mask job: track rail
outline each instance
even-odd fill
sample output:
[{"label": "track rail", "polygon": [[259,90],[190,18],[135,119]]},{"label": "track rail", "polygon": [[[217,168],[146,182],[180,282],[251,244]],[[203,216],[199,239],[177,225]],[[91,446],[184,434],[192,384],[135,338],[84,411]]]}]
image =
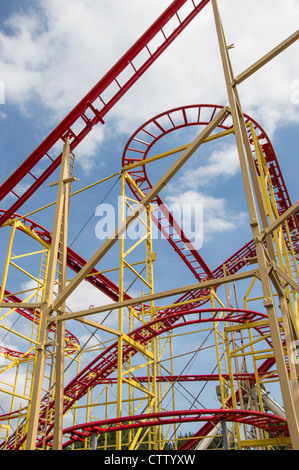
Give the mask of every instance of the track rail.
[{"label": "track rail", "polygon": [[[127,335],[144,346],[153,338],[175,328],[190,326],[195,324],[199,324],[217,321],[225,322],[226,321],[242,324],[267,319],[266,315],[259,312],[236,309],[199,309],[190,311],[183,311],[158,317],[154,320],[140,327]],[[117,369],[118,357],[118,343],[117,341],[101,353],[72,380],[64,389],[64,415],[79,400],[86,394],[88,390],[102,383]],[[22,436],[22,428],[20,428],[18,434],[11,437],[7,442],[1,444],[6,446],[8,450],[20,449],[27,436]],[[126,342],[123,347],[123,357],[124,363],[131,355],[135,355],[138,351],[135,348]],[[269,336],[269,326],[266,325],[256,330],[263,336],[271,348],[272,346]],[[53,428],[53,423],[50,423],[47,429],[47,435],[50,434]],[[42,408],[40,414],[40,420],[42,420],[46,411]],[[50,410],[54,408],[54,400],[49,405]],[[42,445],[42,440],[37,443],[37,448]],[[274,362],[268,365],[273,366]]]},{"label": "track rail", "polygon": [[[197,104],[173,108],[152,118],[138,128],[128,141],[124,149],[122,159],[122,166],[127,167],[147,159],[152,148],[161,139],[175,131],[189,127],[208,125],[222,106],[210,104]],[[224,267],[229,274],[234,274],[248,264],[251,259],[256,256],[255,251],[255,244],[253,240],[249,242],[212,272],[174,218],[170,211],[158,195],[154,200],[162,214],[158,217],[152,216],[154,222],[165,236],[175,251],[185,263],[198,280],[222,277]],[[258,138],[266,159],[278,209],[280,215],[292,205],[290,197],[272,144],[264,129],[253,119],[249,115],[244,115],[250,141],[253,143],[252,133],[249,124],[252,125]],[[145,194],[153,187],[148,175],[144,164],[127,170],[133,180],[140,190]],[[288,221],[295,254],[299,255],[299,211]],[[231,118],[228,114],[218,126],[219,131],[231,131],[233,127]],[[191,300],[207,294],[202,291],[188,293],[182,296],[179,301]],[[141,199],[139,193],[128,179],[127,183],[137,200]],[[255,149],[252,144],[253,155],[256,163]],[[190,309],[195,306],[191,302]]]},{"label": "track rail", "polygon": [[[285,419],[272,414],[262,412],[246,410],[222,409],[208,409],[200,410],[184,410],[168,412],[154,413],[117,418],[82,424],[65,429],[63,434],[70,434],[70,439],[62,445],[65,448],[79,441],[83,441],[94,433],[102,434],[119,431],[128,431],[132,429],[147,428],[147,427],[195,422],[206,422],[210,424],[224,420],[227,422],[232,422],[257,427],[277,438],[283,436],[288,437],[289,433],[287,423]],[[52,435],[47,440],[48,445],[51,441]]]},{"label": "track rail", "polygon": [[[115,301],[119,301],[119,287],[115,284],[107,277],[100,273],[95,268],[90,273],[90,274],[85,280],[100,290],[110,298]],[[50,247],[51,241],[51,233],[46,229],[32,220],[17,214],[12,214],[6,222],[8,225],[12,224],[15,220],[19,220],[28,230],[32,232],[32,235],[36,235]],[[69,247],[67,248],[67,266],[75,272],[78,272],[85,266],[86,262],[81,256]],[[6,217],[7,212],[3,210],[0,210],[0,214]],[[125,293],[124,296],[125,299],[130,299],[129,294]],[[17,229],[23,232],[22,226],[18,225]]]},{"label": "track rail", "polygon": [[[207,4],[211,0],[174,0],[164,12],[127,52],[78,104],[3,184],[0,188],[0,201],[10,194],[16,200],[0,218],[0,226],[30,198],[55,170],[60,164],[62,155],[55,157],[55,145],[61,141],[61,146],[66,137],[70,137],[70,145],[72,152],[98,123],[104,124],[104,117],[125,94],[178,36]],[[30,187],[22,194],[17,194],[17,186],[28,175],[31,179]],[[47,167],[41,175],[35,169],[43,157],[48,162]],[[154,48],[152,43],[157,40],[159,45]],[[188,6],[187,15],[184,9]]]}]

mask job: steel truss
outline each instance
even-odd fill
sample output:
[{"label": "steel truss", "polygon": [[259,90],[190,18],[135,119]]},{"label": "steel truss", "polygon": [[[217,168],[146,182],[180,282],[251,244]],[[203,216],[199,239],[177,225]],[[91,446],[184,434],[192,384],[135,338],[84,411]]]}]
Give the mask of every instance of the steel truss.
[{"label": "steel truss", "polygon": [[[205,449],[220,435],[220,444],[229,449],[257,448],[270,449],[277,445],[298,450],[299,446],[298,405],[298,366],[292,345],[298,341],[298,256],[299,248],[298,225],[299,203],[292,204],[271,142],[259,124],[243,113],[236,87],[299,38],[298,31],[238,77],[234,76],[216,1],[175,0],[154,24],[3,185],[0,189],[1,199],[14,192],[17,201],[8,209],[1,211],[2,229],[10,231],[0,293],[1,328],[21,341],[24,346],[23,352],[1,347],[0,351],[6,362],[0,369],[2,393],[8,406],[0,421],[3,450],[76,448],[79,442],[86,448],[163,450],[171,443],[174,449]],[[202,9],[212,4],[230,106],[194,105],[172,109],[149,120],[134,133],[124,149],[121,172],[121,217],[119,226],[87,262],[67,245],[68,221],[75,162],[74,149],[115,104]],[[207,265],[162,200],[161,191],[200,147],[234,134],[238,150],[253,239],[213,270]],[[162,292],[154,284],[154,268],[159,256],[154,250],[153,225],[158,228],[195,280],[195,284],[179,286]],[[50,232],[26,216],[15,213],[59,166],[60,170],[53,228]],[[75,312],[68,311],[68,299],[84,280],[111,299],[111,303]],[[187,126],[198,126],[200,133],[193,142],[154,156],[148,153],[162,137]],[[49,166],[23,195],[16,195],[15,188],[45,155],[49,160]],[[146,168],[153,162],[177,154],[177,159],[154,185],[150,182]],[[210,374],[204,368],[205,358],[196,364],[204,369],[189,372],[189,362],[179,370],[177,361],[192,354],[192,362],[206,353],[216,366]],[[216,393],[220,408],[202,407],[198,387],[203,383]],[[78,327],[93,328],[94,345],[83,345],[70,330]],[[273,383],[280,390],[284,408],[272,408],[265,389]],[[102,273],[98,264],[117,247],[119,258],[118,266]],[[32,282],[33,287],[17,291],[10,289],[12,272]],[[12,249],[18,236],[25,238],[26,252],[16,255]],[[192,424],[193,434],[183,442],[178,435],[185,423]],[[137,223],[142,228],[140,237],[134,241],[125,235]],[[51,155],[51,149],[61,140],[64,150],[56,160]],[[147,57],[138,68],[134,61],[142,51],[147,51]],[[159,33],[161,37],[159,49],[152,50],[151,42]],[[101,313],[114,320],[112,324],[96,320]],[[238,291],[245,290],[243,307],[239,308]],[[134,285],[139,295],[128,295],[128,285]],[[175,29],[166,35],[170,21],[175,22]],[[118,275],[118,284],[109,278],[115,271]],[[249,301],[260,308],[249,308]],[[80,120],[81,131],[75,131]]]}]

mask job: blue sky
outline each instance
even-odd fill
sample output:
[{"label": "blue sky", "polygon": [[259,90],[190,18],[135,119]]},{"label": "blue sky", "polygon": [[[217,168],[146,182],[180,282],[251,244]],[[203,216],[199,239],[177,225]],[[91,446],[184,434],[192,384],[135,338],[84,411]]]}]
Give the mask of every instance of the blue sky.
[{"label": "blue sky", "polygon": [[[0,105],[0,184],[4,181],[41,142],[60,121],[170,4],[170,0],[129,0],[125,2],[118,0],[22,0],[2,0],[0,8],[0,80],[4,87],[4,99]],[[106,124],[97,128],[75,151],[77,162],[75,174],[81,180],[75,183],[74,189],[79,189],[120,170],[123,148],[134,131],[143,123],[155,115],[177,106],[200,103],[226,105],[227,100],[211,7],[208,6],[113,109],[106,118]],[[165,190],[163,196],[167,202],[183,201],[186,196],[203,203],[204,213],[204,242],[200,252],[212,270],[252,238],[247,222],[247,210],[234,144],[232,140],[200,151]],[[298,163],[299,81],[298,44],[295,44],[240,87],[240,95],[244,111],[261,124],[269,135],[276,151],[292,201],[298,200]],[[248,2],[233,0],[218,0],[228,41],[236,46],[230,52],[236,76],[298,28],[299,6],[296,0],[285,2],[273,0],[269,11],[269,1],[253,0]],[[96,250],[100,242],[95,235],[96,218],[92,215],[101,201],[115,205],[120,188],[119,182],[113,187],[115,180],[111,180],[72,201],[69,239],[70,243],[76,238],[72,248],[87,260]],[[165,241],[157,254],[155,290],[163,290],[182,283],[193,283],[194,279],[181,264]],[[23,214],[55,200],[55,190],[48,187],[49,180],[35,198],[30,199],[21,210]],[[83,290],[71,305],[73,309],[103,301],[103,297]],[[32,217],[51,231],[53,211],[51,209]],[[165,144],[172,146],[188,143],[195,135],[193,129]],[[158,178],[169,163],[163,162],[152,166],[148,173]],[[112,267],[118,260],[117,248],[103,263],[103,267]],[[1,235],[4,247],[7,242],[7,233]],[[77,239],[78,233],[89,219],[88,224]],[[3,249],[1,257],[1,266],[6,253]],[[53,174],[50,181],[58,178]]]}]

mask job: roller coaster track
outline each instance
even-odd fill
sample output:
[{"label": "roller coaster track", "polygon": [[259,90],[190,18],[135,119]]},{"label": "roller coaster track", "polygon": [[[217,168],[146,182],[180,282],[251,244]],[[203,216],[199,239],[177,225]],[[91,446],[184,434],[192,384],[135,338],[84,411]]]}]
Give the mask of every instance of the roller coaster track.
[{"label": "roller coaster track", "polygon": [[[153,187],[146,172],[146,165],[141,165],[130,170],[130,165],[140,163],[148,158],[150,151],[159,140],[171,133],[182,128],[208,125],[213,119],[216,113],[222,108],[218,105],[207,105],[200,104],[178,107],[164,112],[154,117],[138,128],[129,140],[124,149],[122,161],[123,167],[128,167],[128,172],[144,195]],[[201,280],[206,278],[221,277],[223,273],[223,264],[212,273],[190,241],[159,196],[152,202],[156,203],[161,214],[157,219],[153,213],[153,220],[168,240],[173,248],[179,255],[197,279]],[[259,124],[247,115],[244,115],[245,122],[248,127],[248,133],[251,143],[253,138],[249,124],[251,124],[259,140],[266,159],[278,209],[279,215],[286,211],[292,204],[287,189],[274,149],[266,133]],[[253,257],[255,249],[253,239],[226,262],[225,267],[228,273],[233,274],[238,271],[247,264],[247,259]],[[296,256],[299,252],[299,239],[298,235],[299,229],[299,211],[289,220],[292,242]],[[232,131],[231,118],[228,114],[218,127],[222,131]],[[134,186],[127,180],[129,187],[138,201],[142,198]],[[184,295],[181,300],[191,300],[194,294],[196,299],[200,293],[192,293]],[[255,153],[254,145],[252,146],[253,156]]]},{"label": "roller coaster track", "polygon": [[[58,143],[62,143],[69,137],[72,152],[97,124],[104,124],[104,117],[131,87],[207,4],[210,0],[175,0],[134,45],[78,104],[41,144],[0,187],[0,198],[2,202],[9,194],[17,200],[6,210],[1,210],[0,225],[8,224],[18,217],[46,243],[51,244],[51,234],[34,222],[23,218],[15,213],[41,186],[60,165],[61,155],[55,157],[54,149]],[[215,105],[194,105],[174,109],[155,117],[138,129],[126,147],[123,157],[123,167],[147,159],[148,152],[159,139],[177,129],[189,126],[208,124],[220,107]],[[251,241],[213,271],[206,264],[172,216],[158,195],[155,201],[163,214],[161,218],[152,217],[160,231],[166,235],[173,248],[197,279],[218,278],[223,276],[223,265],[231,275],[243,268],[255,255],[255,243]],[[183,310],[180,306],[163,312],[153,321],[127,334],[144,346],[150,339],[174,328],[210,321],[248,322],[266,318],[262,313],[231,309],[196,310],[202,303],[196,300]],[[206,426],[212,426],[215,421],[223,419],[255,425],[273,433],[288,435],[286,421],[272,415],[241,410],[187,410],[175,412],[134,416],[131,428],[186,421],[207,422]],[[91,388],[108,380],[117,367],[117,342],[104,351],[76,376],[65,388],[64,412],[70,409]],[[277,204],[280,215],[292,205],[272,146],[265,132],[249,117],[245,116],[247,123],[252,123],[260,141],[268,164]],[[124,429],[123,421],[130,421],[130,416],[118,419],[84,424],[64,430],[72,435],[68,445],[88,436],[93,432]],[[119,288],[106,277],[93,270],[87,280],[113,300],[117,301],[119,297]],[[145,194],[151,187],[145,166],[128,172]],[[78,273],[87,262],[69,247],[67,265]],[[299,250],[298,227],[298,212],[290,221],[292,241],[297,258]],[[21,426],[18,433],[1,445],[11,449],[20,448],[26,437],[21,435]],[[177,302],[193,300],[205,295],[205,291],[196,291],[182,296]],[[17,187],[27,176],[32,179],[29,189],[19,195]],[[268,359],[259,369],[258,374],[265,374],[275,363],[274,359]],[[137,350],[125,342],[123,352],[124,361],[131,354],[136,354]],[[257,330],[271,346],[268,325]],[[223,130],[233,130],[226,117],[219,127]],[[44,158],[48,163],[47,168],[40,174],[38,164]],[[32,311],[19,309],[19,313],[33,320]],[[225,313],[221,318],[214,315],[204,318],[203,313],[221,313]],[[209,109],[210,115],[204,122],[201,118],[202,112]],[[160,36],[160,45],[154,50],[151,43]],[[47,431],[49,443],[53,426],[50,422]],[[187,117],[190,111],[197,113],[197,119]],[[12,301],[13,297],[6,291],[5,301]],[[198,319],[187,319],[190,314],[198,314]],[[173,235],[169,235],[166,224],[171,226]],[[184,6],[189,6],[188,12],[183,14]],[[140,59],[143,54],[147,55],[140,65]],[[159,325],[158,331],[153,329],[152,325]],[[175,28],[168,32],[175,21]],[[139,196],[131,185],[134,195]],[[44,410],[39,413],[42,420]],[[200,431],[195,437],[199,439]],[[37,447],[42,446],[39,440]],[[188,445],[195,444],[191,440]],[[174,234],[179,235],[175,240]]]},{"label": "roller coaster track", "polygon": [[[267,319],[266,315],[258,312],[246,310],[234,309],[199,309],[166,315],[161,315],[154,320],[140,327],[128,334],[133,340],[144,346],[153,338],[173,329],[198,324],[213,322],[230,322],[242,324],[246,322],[254,322]],[[117,369],[118,355],[118,343],[117,341],[101,353],[86,367],[65,387],[64,394],[64,414],[92,388],[106,381]],[[12,436],[6,443],[1,443],[8,449],[19,449],[27,436],[21,436],[22,432],[22,428],[20,428],[17,435]],[[123,362],[125,363],[130,355],[134,355],[138,352],[131,344],[125,343],[123,349]],[[269,326],[266,324],[262,326],[256,327],[259,334],[263,336],[270,347],[272,347],[269,332]],[[50,434],[53,428],[53,423],[50,423],[47,430],[47,435]],[[268,371],[275,362],[274,360],[267,363]],[[54,400],[48,405],[51,410],[54,406]],[[41,421],[44,415],[43,409],[41,409],[40,416]],[[42,441],[37,442],[37,448],[42,445]],[[2,416],[2,421],[6,416]]]},{"label": "roller coaster track", "polygon": [[[199,280],[204,274],[195,269],[188,259],[191,255],[201,270],[204,266],[205,276],[215,278],[223,276],[223,266],[224,264],[228,273],[233,274],[245,266],[255,255],[255,245],[252,240],[212,272],[207,268],[200,256],[196,256],[197,251],[193,248],[190,242],[171,216],[167,208],[159,196],[155,200],[162,209],[166,219],[180,236],[180,240],[185,245],[184,249],[179,247],[179,243],[168,236],[167,238],[176,251]],[[177,108],[160,115],[147,123],[136,132],[126,146],[123,156],[123,167],[138,160],[126,157],[128,152],[136,152],[136,149],[132,148],[132,141],[140,141],[139,136],[140,132],[146,132],[147,127],[154,122],[160,132],[158,136],[153,134],[151,143],[143,153],[142,159],[146,158],[150,149],[161,137],[175,129],[185,126],[208,124],[209,119],[204,122],[200,120],[201,111],[207,108],[211,111],[210,116],[210,121],[220,107],[211,105],[200,105],[191,107]],[[279,167],[277,160],[269,140],[261,128],[254,122],[255,129],[259,129],[259,138],[267,141],[263,144],[268,156],[267,160],[272,169],[271,176],[277,191],[278,203],[282,211],[286,210],[291,204]],[[114,300],[118,301],[118,287],[106,277],[100,274],[94,269],[93,275],[87,278],[90,283]],[[13,214],[4,224],[10,224],[16,219],[20,220],[26,228],[31,230],[46,243],[51,244],[51,234],[38,224],[29,219]],[[77,273],[85,265],[86,261],[68,247],[67,265]],[[151,185],[147,177],[145,166],[142,167],[143,176],[140,175],[140,170],[130,172],[131,176],[138,184],[143,193],[150,189]],[[108,378],[102,371],[112,371],[110,362],[117,362],[117,350],[113,352],[114,361],[110,358],[106,364],[107,358],[103,359],[104,363],[101,363],[100,370],[101,380]],[[164,321],[168,322],[168,328],[176,327],[177,318],[181,318],[180,308],[175,308],[171,311],[179,310],[179,316],[166,316],[170,311],[164,313]],[[204,291],[199,291],[186,294],[180,298],[178,302],[206,296]],[[172,124],[168,129],[157,124],[160,118],[164,118],[166,115]],[[184,121],[174,127],[174,121],[171,116],[175,113],[181,115]],[[195,110],[198,117],[196,121],[188,121],[187,116],[190,109]],[[296,255],[298,251],[298,244],[296,244],[296,228],[297,220],[295,220],[293,227]],[[161,222],[153,216],[154,221],[162,233],[166,232]],[[220,127],[226,131],[232,128],[223,121]],[[195,305],[200,306],[201,302],[197,300],[194,304],[190,303],[188,308],[192,309]],[[84,385],[83,395],[92,384]],[[70,396],[65,408],[69,409],[71,401]],[[76,394],[78,393],[78,384],[74,378]],[[131,187],[136,197],[138,197],[135,188]],[[186,243],[189,248],[189,254],[185,251]],[[72,390],[71,383],[65,389]],[[246,122],[253,122],[248,116]],[[94,373],[94,365],[90,365]],[[41,409],[41,420],[43,414]],[[5,211],[1,211],[4,216]],[[129,348],[131,353],[133,348]],[[203,299],[202,303],[207,302]]]},{"label": "roller coaster track", "polygon": [[[65,347],[69,354],[71,354],[79,349],[79,340],[70,332],[66,329],[65,336],[65,341],[66,339]],[[34,314],[34,310],[27,307],[23,307],[21,308],[17,308],[16,310],[20,315],[37,324],[39,323],[39,313],[38,309]],[[26,357],[23,352],[14,351],[10,349],[4,347],[0,347],[0,352],[8,357],[10,356],[15,358]],[[5,290],[5,295],[3,301],[9,305],[9,303],[20,303],[23,301],[16,296]],[[54,326],[51,326],[50,331],[54,332],[56,328],[55,324]]]},{"label": "roller coaster track", "polygon": [[[104,118],[107,114],[119,100],[146,71],[168,47],[207,4],[211,0],[175,0],[154,23],[136,42],[127,52],[76,106],[5,182],[0,187],[0,201],[10,194],[16,200],[0,218],[0,226],[27,201],[57,168],[60,164],[62,155],[55,157],[55,147],[60,141],[62,146],[66,138],[70,137],[70,145],[72,152],[98,123],[104,124]],[[30,176],[31,180],[29,187],[23,194],[18,194],[18,185],[24,178]],[[47,168],[41,174],[36,165],[44,158],[48,163]],[[157,48],[156,40],[160,41]]]},{"label": "roller coaster track", "polygon": [[[207,422],[213,426],[217,423],[223,420],[240,424],[257,427],[277,438],[283,435],[288,438],[288,429],[286,420],[278,416],[272,414],[254,411],[245,410],[223,409],[199,409],[197,410],[183,410],[171,412],[151,413],[143,415],[128,416],[124,418],[118,418],[92,422],[70,427],[64,430],[64,434],[70,434],[70,439],[64,443],[63,448],[67,447],[76,442],[83,441],[94,433],[103,434],[110,432],[123,431],[127,431],[134,429],[173,424],[179,425],[184,423],[199,422]],[[48,443],[51,441],[52,437],[47,439]]]}]

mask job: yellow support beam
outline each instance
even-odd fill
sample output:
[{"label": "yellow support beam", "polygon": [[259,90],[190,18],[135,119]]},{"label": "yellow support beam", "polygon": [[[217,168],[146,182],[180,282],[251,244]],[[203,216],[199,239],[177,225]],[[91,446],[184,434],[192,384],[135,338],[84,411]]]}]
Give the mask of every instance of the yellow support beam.
[{"label": "yellow support beam", "polygon": [[243,448],[266,447],[269,446],[273,447],[282,446],[290,446],[291,444],[291,439],[287,437],[282,436],[278,438],[258,439],[252,439],[244,441],[244,440],[240,441],[240,446]]},{"label": "yellow support beam", "polygon": [[154,359],[154,354],[145,347],[138,342],[134,340],[126,334],[123,334],[122,337],[124,341],[133,347],[142,354],[149,358],[150,360]]}]

